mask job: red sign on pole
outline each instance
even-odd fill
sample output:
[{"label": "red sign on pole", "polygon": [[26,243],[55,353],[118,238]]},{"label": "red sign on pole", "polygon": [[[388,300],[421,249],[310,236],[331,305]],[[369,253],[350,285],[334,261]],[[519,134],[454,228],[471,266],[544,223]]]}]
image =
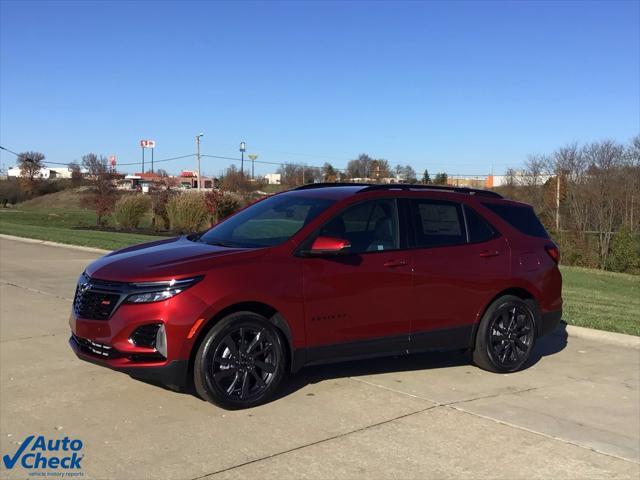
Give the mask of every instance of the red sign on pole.
[{"label": "red sign on pole", "polygon": [[143,149],[146,148],[152,149],[155,148],[155,140],[140,140],[140,145]]}]

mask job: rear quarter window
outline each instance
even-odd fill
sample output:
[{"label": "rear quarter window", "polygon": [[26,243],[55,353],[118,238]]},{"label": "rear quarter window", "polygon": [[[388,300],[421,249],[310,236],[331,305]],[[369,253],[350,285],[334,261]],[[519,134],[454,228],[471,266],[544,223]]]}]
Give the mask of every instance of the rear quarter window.
[{"label": "rear quarter window", "polygon": [[512,226],[524,234],[539,238],[549,239],[549,235],[531,207],[519,205],[515,205],[491,203],[483,203],[484,206],[499,216]]}]

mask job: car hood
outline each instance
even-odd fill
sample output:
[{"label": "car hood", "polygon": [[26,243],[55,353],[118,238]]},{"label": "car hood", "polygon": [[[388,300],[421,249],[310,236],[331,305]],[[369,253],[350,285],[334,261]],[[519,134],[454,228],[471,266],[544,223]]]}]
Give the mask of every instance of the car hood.
[{"label": "car hood", "polygon": [[86,273],[93,278],[111,281],[132,282],[163,280],[176,277],[182,277],[206,272],[223,258],[233,255],[243,254],[253,256],[262,254],[265,249],[258,249],[230,248],[191,241],[184,237],[178,237],[159,241],[137,245],[109,253],[90,264],[86,269]]}]

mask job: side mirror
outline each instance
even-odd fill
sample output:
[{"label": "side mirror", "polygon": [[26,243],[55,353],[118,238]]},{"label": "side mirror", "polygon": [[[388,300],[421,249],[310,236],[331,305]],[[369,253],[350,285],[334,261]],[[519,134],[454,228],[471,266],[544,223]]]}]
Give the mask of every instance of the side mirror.
[{"label": "side mirror", "polygon": [[351,243],[347,240],[333,237],[319,236],[314,241],[308,253],[311,255],[327,255],[344,253],[345,250],[351,247]]}]

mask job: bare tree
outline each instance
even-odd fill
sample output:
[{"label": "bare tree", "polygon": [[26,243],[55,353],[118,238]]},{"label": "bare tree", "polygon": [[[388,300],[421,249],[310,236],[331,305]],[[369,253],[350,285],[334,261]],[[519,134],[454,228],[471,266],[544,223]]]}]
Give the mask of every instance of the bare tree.
[{"label": "bare tree", "polygon": [[360,154],[357,159],[354,159],[348,162],[346,171],[347,175],[351,178],[369,178],[371,174],[371,163],[373,160],[369,155],[365,154]]},{"label": "bare tree", "polygon": [[338,179],[338,173],[336,170],[330,163],[327,162],[323,165],[322,170],[322,180],[325,182],[336,182]]},{"label": "bare tree", "polygon": [[68,163],[68,167],[71,171],[71,175],[72,185],[76,187],[81,185],[83,177],[80,165],[76,161]]},{"label": "bare tree", "polygon": [[108,166],[108,161],[106,157],[90,153],[82,157],[82,165],[87,171],[87,181],[92,190],[91,202],[96,211],[97,219],[97,225],[102,227],[105,223],[105,217],[112,211],[116,200],[115,187],[114,185],[115,175]]},{"label": "bare tree", "polygon": [[32,185],[40,175],[40,171],[44,166],[43,160],[46,158],[43,153],[32,151],[19,153],[17,160],[17,164],[20,169],[21,175],[24,178]]}]

